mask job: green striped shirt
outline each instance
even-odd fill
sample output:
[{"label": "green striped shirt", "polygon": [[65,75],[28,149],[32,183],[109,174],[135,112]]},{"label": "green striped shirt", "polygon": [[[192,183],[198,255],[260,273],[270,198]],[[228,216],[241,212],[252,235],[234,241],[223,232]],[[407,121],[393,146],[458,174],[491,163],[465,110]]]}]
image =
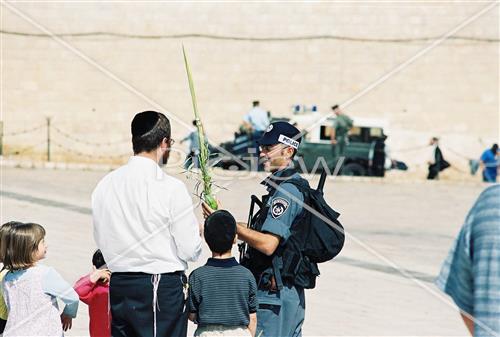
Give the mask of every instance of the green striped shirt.
[{"label": "green striped shirt", "polygon": [[257,288],[255,280],[250,271],[244,267],[238,264],[235,258],[223,259],[218,259],[210,258],[204,266],[198,268],[191,273],[189,277],[189,297],[188,301],[190,313],[197,313],[197,322],[200,326],[213,325],[236,326],[248,326],[250,313],[256,313],[258,304],[256,296]]}]

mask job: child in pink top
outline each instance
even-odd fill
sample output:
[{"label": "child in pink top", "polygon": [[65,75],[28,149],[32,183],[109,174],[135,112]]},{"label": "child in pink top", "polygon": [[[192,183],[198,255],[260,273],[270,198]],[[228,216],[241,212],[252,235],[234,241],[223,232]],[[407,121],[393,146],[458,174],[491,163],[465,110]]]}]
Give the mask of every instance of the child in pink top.
[{"label": "child in pink top", "polygon": [[109,281],[111,274],[107,267],[100,249],[94,253],[92,260],[93,266],[93,272],[83,277],[77,281],[74,287],[81,301],[88,305],[89,309],[89,315],[90,319],[89,330],[91,337],[111,337],[111,317],[109,309]]}]

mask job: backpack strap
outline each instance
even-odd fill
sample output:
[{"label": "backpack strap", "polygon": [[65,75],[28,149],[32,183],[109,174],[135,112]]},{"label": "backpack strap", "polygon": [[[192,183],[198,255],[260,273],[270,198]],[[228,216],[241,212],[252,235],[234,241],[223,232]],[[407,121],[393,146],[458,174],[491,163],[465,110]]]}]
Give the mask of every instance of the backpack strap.
[{"label": "backpack strap", "polygon": [[302,194],[305,194],[309,192],[311,188],[309,184],[306,179],[300,178],[302,179],[290,179],[282,183],[283,184],[291,184],[295,186]]}]

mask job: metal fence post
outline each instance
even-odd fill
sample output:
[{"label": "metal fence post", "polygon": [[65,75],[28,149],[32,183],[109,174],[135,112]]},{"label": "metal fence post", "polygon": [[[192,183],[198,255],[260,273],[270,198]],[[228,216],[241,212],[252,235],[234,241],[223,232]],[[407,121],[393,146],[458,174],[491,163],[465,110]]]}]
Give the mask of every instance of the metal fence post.
[{"label": "metal fence post", "polygon": [[51,161],[50,144],[50,131],[51,117],[47,117],[47,152],[47,161],[49,162]]},{"label": "metal fence post", "polygon": [[0,121],[0,156],[3,156],[3,143],[4,129],[4,125],[3,121]]}]

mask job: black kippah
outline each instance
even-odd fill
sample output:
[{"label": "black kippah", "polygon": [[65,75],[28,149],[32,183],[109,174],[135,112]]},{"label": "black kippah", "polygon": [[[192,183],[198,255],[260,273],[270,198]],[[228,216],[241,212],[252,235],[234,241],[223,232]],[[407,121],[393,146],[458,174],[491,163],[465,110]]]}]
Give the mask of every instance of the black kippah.
[{"label": "black kippah", "polygon": [[136,114],[131,124],[132,137],[139,137],[143,135],[152,130],[157,123],[159,119],[159,113],[154,111],[144,111]]}]

